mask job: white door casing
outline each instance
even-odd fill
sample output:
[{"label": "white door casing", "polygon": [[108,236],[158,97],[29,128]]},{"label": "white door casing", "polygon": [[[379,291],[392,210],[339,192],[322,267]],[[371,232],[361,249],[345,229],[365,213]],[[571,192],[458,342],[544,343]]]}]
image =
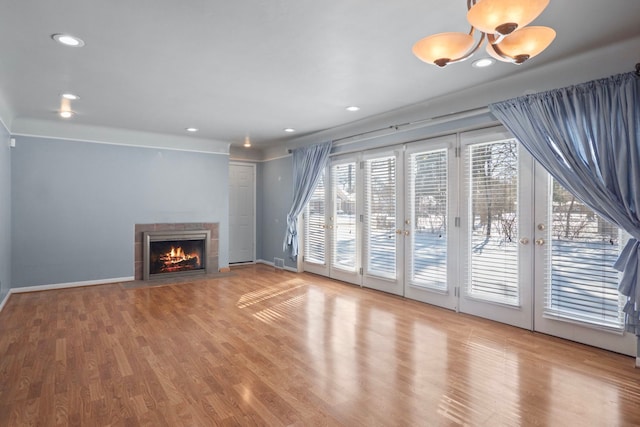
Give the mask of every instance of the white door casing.
[{"label": "white door casing", "polygon": [[230,233],[229,244],[229,263],[242,263],[255,262],[255,165],[244,163],[229,163],[229,170],[230,174],[229,183],[229,229]]}]

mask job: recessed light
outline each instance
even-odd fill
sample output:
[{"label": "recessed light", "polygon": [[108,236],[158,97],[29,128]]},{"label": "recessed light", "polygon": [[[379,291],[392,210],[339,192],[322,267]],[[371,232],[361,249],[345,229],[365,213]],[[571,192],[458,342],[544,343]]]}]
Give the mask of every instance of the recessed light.
[{"label": "recessed light", "polygon": [[79,100],[80,98],[80,97],[74,94],[70,93],[63,93],[61,96],[66,99],[71,100]]},{"label": "recessed light", "polygon": [[350,106],[346,107],[346,110],[352,112],[359,111],[360,109],[359,107],[355,106]]},{"label": "recessed light", "polygon": [[482,68],[487,67],[493,65],[495,61],[493,59],[487,58],[483,58],[477,60],[472,63],[472,66],[476,68]]},{"label": "recessed light", "polygon": [[243,146],[247,148],[251,147],[251,142],[249,137],[247,136],[246,135],[245,140]]},{"label": "recessed light", "polygon": [[193,133],[198,131],[200,129],[192,127],[191,127],[184,129],[188,132],[192,132]]},{"label": "recessed light", "polygon": [[295,132],[295,129],[291,128],[286,128],[285,127],[284,132],[291,133]]},{"label": "recessed light", "polygon": [[75,114],[71,111],[60,111],[59,113],[60,117],[67,119],[72,117]]},{"label": "recessed light", "polygon": [[85,44],[83,40],[74,36],[66,34],[54,34],[50,37],[54,40],[61,44],[72,47],[81,47]]}]

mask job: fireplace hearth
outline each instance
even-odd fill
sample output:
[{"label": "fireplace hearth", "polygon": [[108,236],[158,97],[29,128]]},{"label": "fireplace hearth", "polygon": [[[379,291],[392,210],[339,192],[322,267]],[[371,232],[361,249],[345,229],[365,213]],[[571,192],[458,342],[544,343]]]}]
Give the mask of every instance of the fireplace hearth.
[{"label": "fireplace hearth", "polygon": [[143,279],[166,278],[178,276],[204,274],[210,271],[207,259],[209,240],[210,242],[210,230],[183,230],[179,231],[148,231],[143,233]]}]

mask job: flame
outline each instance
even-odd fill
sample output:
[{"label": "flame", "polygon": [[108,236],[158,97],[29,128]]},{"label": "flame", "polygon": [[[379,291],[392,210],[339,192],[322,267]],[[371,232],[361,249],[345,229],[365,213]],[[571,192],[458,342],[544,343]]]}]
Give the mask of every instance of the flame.
[{"label": "flame", "polygon": [[186,254],[181,246],[176,247],[172,246],[170,251],[158,257],[163,264],[162,271],[177,271],[195,268],[199,268],[201,264],[200,262],[199,255],[197,252]]}]

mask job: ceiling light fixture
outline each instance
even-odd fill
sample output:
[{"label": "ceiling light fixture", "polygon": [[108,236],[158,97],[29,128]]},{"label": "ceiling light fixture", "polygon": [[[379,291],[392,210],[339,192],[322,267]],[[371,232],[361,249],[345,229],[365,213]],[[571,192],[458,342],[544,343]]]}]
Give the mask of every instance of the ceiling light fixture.
[{"label": "ceiling light fixture", "polygon": [[69,98],[62,96],[60,103],[59,116],[65,119],[71,118],[74,114],[74,113],[71,108],[71,102],[70,98]]},{"label": "ceiling light fixture", "polygon": [[71,100],[79,100],[80,98],[80,97],[74,94],[70,93],[63,93],[61,96],[66,99]]},{"label": "ceiling light fixture", "polygon": [[346,110],[351,112],[355,112],[360,110],[360,108],[356,106],[350,106],[346,107]]},{"label": "ceiling light fixture", "polygon": [[[486,50],[492,57],[501,61],[516,64],[520,64],[537,55],[549,46],[556,36],[556,32],[552,28],[539,26],[525,27],[543,12],[551,0],[467,0],[467,19],[471,26],[469,33],[452,32],[435,34],[422,39],[415,43],[413,47],[413,53],[422,61],[442,67],[452,63],[466,60],[477,51],[486,37],[488,41]],[[477,29],[481,37],[476,41],[474,34]]]},{"label": "ceiling light fixture", "polygon": [[185,129],[188,133],[189,132],[194,133],[198,131],[199,130],[198,128],[190,127]]},{"label": "ceiling light fixture", "polygon": [[295,129],[291,128],[286,128],[285,127],[284,132],[291,133],[295,132]]},{"label": "ceiling light fixture", "polygon": [[493,59],[489,58],[482,58],[477,60],[472,63],[472,66],[476,68],[485,68],[490,66],[494,64],[495,62]]},{"label": "ceiling light fixture", "polygon": [[61,44],[72,47],[81,47],[85,45],[84,41],[77,37],[71,35],[65,34],[52,34],[52,39]]},{"label": "ceiling light fixture", "polygon": [[251,147],[251,144],[249,136],[246,136],[244,142],[243,146],[247,148]]}]

